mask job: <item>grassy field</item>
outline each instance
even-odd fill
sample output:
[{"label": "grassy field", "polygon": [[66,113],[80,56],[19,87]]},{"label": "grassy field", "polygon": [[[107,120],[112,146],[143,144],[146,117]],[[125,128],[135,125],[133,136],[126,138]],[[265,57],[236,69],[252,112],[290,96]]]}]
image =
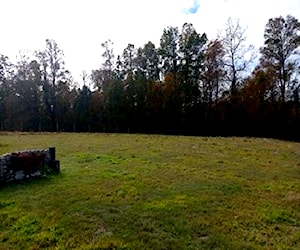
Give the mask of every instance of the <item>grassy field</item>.
[{"label": "grassy field", "polygon": [[0,135],[0,154],[25,149],[55,146],[57,150],[57,157],[61,163],[61,173],[44,179],[11,185],[0,188],[0,249],[242,249],[300,249],[300,144],[268,139],[234,138],[208,138],[172,136],[110,134],[32,134],[9,133]]}]

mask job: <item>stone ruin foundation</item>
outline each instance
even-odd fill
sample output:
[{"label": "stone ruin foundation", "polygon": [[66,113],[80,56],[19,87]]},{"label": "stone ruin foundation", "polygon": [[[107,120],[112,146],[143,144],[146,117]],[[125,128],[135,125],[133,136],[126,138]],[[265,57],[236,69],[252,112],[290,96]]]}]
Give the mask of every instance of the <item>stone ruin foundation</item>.
[{"label": "stone ruin foundation", "polygon": [[51,147],[48,149],[38,149],[21,151],[2,155],[0,157],[0,186],[8,183],[38,178],[60,171],[60,166],[59,162],[55,158],[55,148]]}]

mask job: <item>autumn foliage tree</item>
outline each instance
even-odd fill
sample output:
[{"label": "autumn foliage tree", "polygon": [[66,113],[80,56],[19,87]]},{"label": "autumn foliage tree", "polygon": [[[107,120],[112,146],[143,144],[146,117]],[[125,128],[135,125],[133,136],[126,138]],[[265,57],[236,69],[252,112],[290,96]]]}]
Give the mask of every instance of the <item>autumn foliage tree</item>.
[{"label": "autumn foliage tree", "polygon": [[261,47],[261,62],[264,67],[271,68],[274,72],[276,77],[275,81],[277,88],[280,101],[284,103],[287,97],[287,92],[289,92],[289,98],[292,92],[299,91],[299,82],[298,77],[299,72],[300,40],[300,22],[294,17],[289,15],[285,19],[284,17],[270,18],[266,26],[264,35],[265,41],[264,46]]},{"label": "autumn foliage tree", "polygon": [[203,71],[201,77],[202,82],[201,86],[202,90],[202,96],[203,102],[208,103],[209,107],[212,107],[213,101],[217,100],[220,96],[223,86],[224,78],[226,73],[224,67],[225,62],[224,59],[225,52],[222,43],[218,40],[210,41],[206,48],[204,55],[204,64]]},{"label": "autumn foliage tree", "polygon": [[300,22],[292,16],[283,17],[271,18],[266,25],[264,45],[260,48],[261,56],[259,62],[253,60],[253,47],[248,45],[246,38],[246,29],[241,26],[238,20],[228,19],[224,31],[217,39],[209,40],[205,33],[199,33],[191,23],[185,23],[181,28],[169,26],[163,30],[158,47],[151,40],[139,48],[129,42],[120,55],[114,55],[114,43],[110,40],[100,43],[99,66],[88,75],[85,71],[79,85],[75,85],[69,73],[65,68],[63,52],[54,40],[48,39],[44,50],[38,51],[34,57],[21,57],[16,64],[11,64],[6,56],[0,56],[0,130],[54,131],[125,132],[203,135],[267,136],[300,140],[299,128],[300,124],[299,84],[300,64]]}]

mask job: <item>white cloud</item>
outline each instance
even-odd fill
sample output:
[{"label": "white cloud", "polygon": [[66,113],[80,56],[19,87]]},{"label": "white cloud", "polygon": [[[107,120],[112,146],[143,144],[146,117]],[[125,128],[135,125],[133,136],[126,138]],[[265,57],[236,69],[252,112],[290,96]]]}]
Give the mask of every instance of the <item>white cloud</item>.
[{"label": "white cloud", "polygon": [[[239,18],[242,25],[248,26],[247,36],[249,42],[258,46],[262,45],[264,27],[269,18],[284,15],[291,14],[298,18],[300,17],[300,0],[250,0],[202,0],[198,1],[190,0],[77,0],[70,1],[66,0],[11,0],[1,2],[1,13],[0,20],[1,26],[0,53],[7,55],[13,60],[20,49],[28,49],[32,51],[44,48],[46,38],[54,39],[65,53],[66,57],[66,63],[77,80],[82,70],[90,70],[99,67],[101,63],[101,43],[110,38],[114,41],[116,53],[121,53],[128,43],[133,43],[138,47],[151,40],[158,46],[163,29],[169,26],[176,26],[180,28],[184,22],[192,22],[199,33],[207,32],[209,38],[214,38],[218,30],[223,29],[228,17]],[[195,3],[199,3],[199,7],[193,15],[188,15],[183,12],[196,6]]]}]

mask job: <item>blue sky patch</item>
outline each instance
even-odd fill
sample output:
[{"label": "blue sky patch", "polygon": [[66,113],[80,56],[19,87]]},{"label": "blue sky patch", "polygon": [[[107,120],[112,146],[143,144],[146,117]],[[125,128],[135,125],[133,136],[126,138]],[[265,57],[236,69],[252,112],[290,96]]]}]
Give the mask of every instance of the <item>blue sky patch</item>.
[{"label": "blue sky patch", "polygon": [[193,5],[194,6],[189,7],[191,8],[185,9],[185,13],[188,14],[196,14],[200,6],[200,1],[198,0],[194,0]]}]

